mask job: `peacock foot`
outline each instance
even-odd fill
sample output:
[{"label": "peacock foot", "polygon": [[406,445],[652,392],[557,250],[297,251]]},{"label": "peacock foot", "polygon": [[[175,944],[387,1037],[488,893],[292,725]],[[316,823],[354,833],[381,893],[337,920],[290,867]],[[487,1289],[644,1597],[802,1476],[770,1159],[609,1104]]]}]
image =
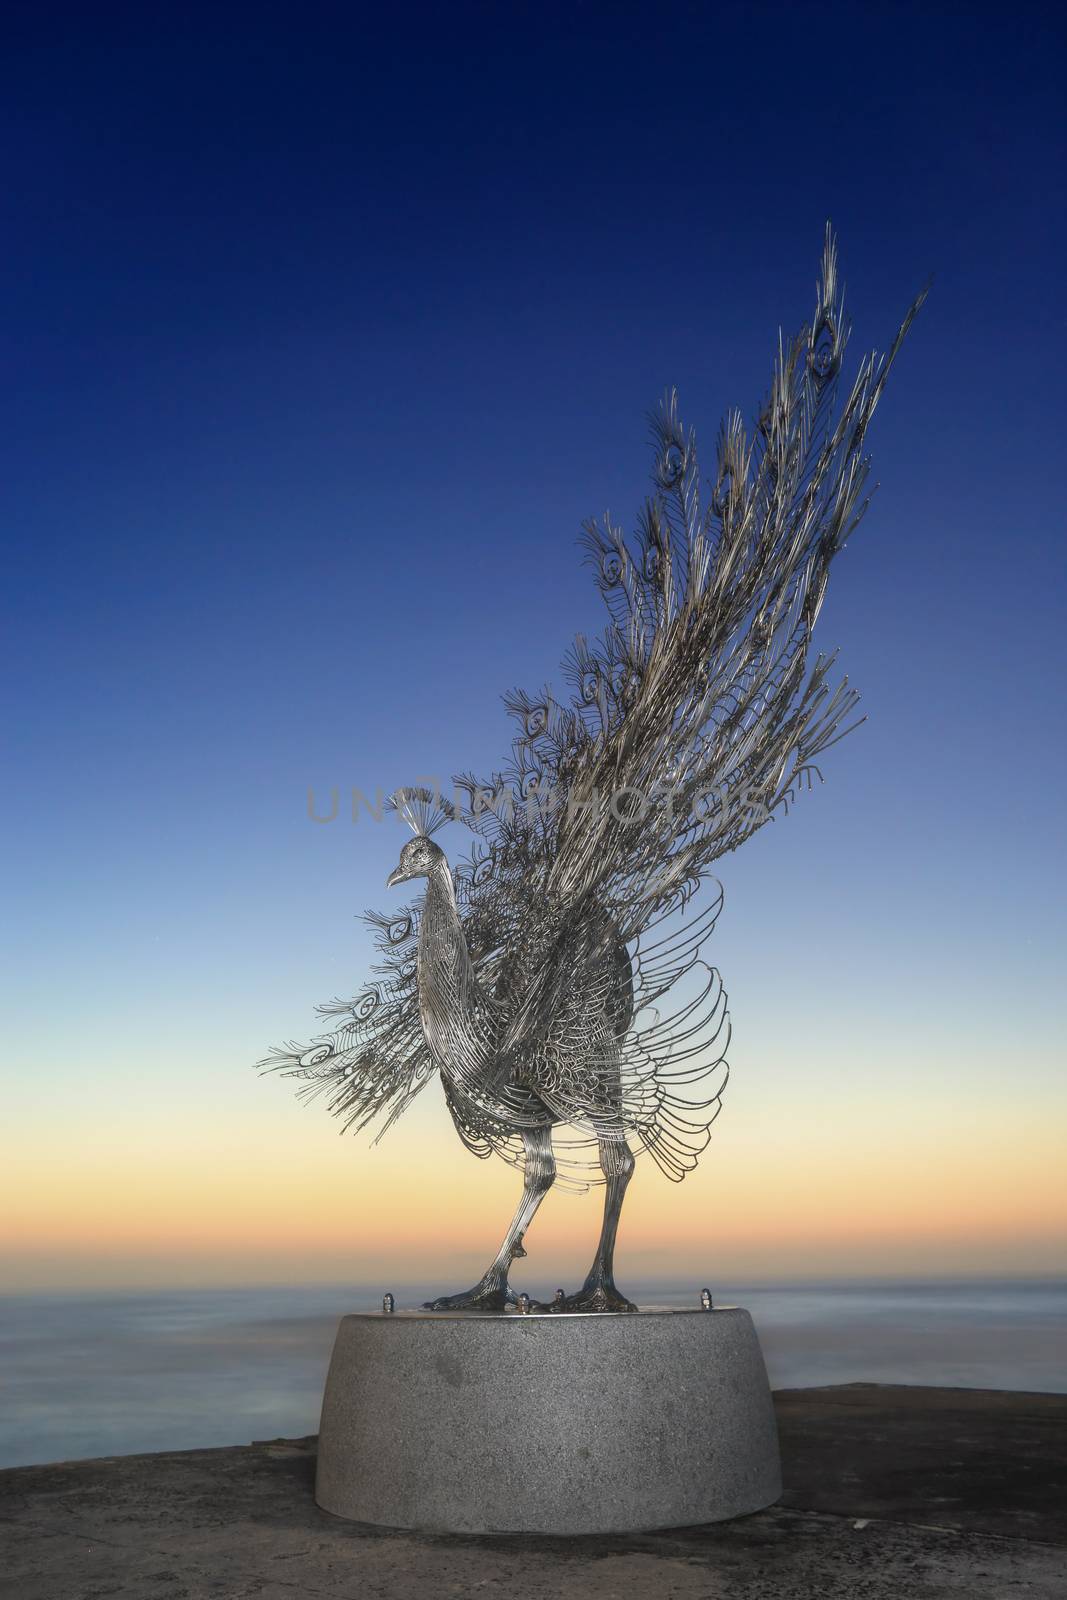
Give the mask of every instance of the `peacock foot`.
[{"label": "peacock foot", "polygon": [[484,1279],[467,1291],[451,1295],[442,1296],[424,1304],[423,1309],[437,1312],[450,1311],[466,1311],[488,1313],[502,1313],[511,1299],[506,1282],[493,1278]]},{"label": "peacock foot", "polygon": [[634,1313],[639,1309],[617,1290],[613,1282],[587,1284],[580,1290],[554,1305],[553,1309],[563,1313]]}]

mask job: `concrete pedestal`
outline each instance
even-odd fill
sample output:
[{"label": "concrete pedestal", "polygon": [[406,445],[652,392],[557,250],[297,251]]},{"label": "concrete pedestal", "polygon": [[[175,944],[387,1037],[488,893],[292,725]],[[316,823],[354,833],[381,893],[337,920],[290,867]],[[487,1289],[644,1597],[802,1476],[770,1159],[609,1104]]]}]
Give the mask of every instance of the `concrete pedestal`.
[{"label": "concrete pedestal", "polygon": [[765,1508],[782,1493],[777,1434],[764,1362],[750,1316],[738,1307],[710,1311],[648,1311],[635,1314],[496,1316],[402,1312],[350,1315],[341,1319],[323,1399],[315,1499],[328,1512],[363,1523],[448,1532],[578,1534],[638,1531],[723,1520]]}]

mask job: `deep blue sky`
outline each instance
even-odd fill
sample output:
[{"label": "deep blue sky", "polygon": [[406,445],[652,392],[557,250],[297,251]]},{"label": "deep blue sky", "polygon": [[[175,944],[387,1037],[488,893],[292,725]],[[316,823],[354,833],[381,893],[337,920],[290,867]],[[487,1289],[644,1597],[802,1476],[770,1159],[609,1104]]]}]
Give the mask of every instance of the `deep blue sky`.
[{"label": "deep blue sky", "polygon": [[163,1071],[161,1038],[183,1070],[255,1058],[277,1036],[301,1032],[313,1001],[359,983],[365,942],[352,913],[378,902],[400,835],[305,820],[304,792],[491,767],[511,734],[498,694],[550,679],[573,631],[601,626],[600,602],[574,542],[582,518],[605,510],[631,525],[647,480],[646,411],[671,383],[710,454],[723,410],[758,407],[777,335],[809,313],[825,218],[837,226],[858,352],[887,341],[916,289],[936,280],[870,434],[880,492],[862,532],[834,570],[821,644],[839,646],[872,721],[826,761],[827,786],[723,866],[728,901],[717,954],[747,1024],[772,1052],[798,1028],[810,1071],[828,1011],[854,1006],[881,1037],[899,1026],[902,1093],[917,1093],[914,1042],[960,1052],[959,1093],[980,1056],[983,1097],[1046,1058],[1062,965],[1063,242],[1063,33],[1046,6],[546,6],[309,6],[14,9],[0,69],[3,136],[4,581],[11,1073],[67,1080],[87,1061]]}]

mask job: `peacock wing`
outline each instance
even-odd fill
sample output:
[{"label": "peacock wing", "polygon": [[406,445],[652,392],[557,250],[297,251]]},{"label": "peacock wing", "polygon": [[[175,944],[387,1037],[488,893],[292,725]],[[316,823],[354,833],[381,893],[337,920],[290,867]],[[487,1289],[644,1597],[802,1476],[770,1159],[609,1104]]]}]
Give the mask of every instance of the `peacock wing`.
[{"label": "peacock wing", "polygon": [[359,1130],[377,1118],[385,1119],[376,1137],[381,1138],[418,1095],[437,1069],[423,1034],[418,1003],[415,956],[419,921],[419,908],[413,904],[389,915],[368,911],[365,919],[376,931],[376,944],[381,957],[374,967],[375,977],[354,999],[335,999],[316,1008],[321,1017],[334,1020],[337,1026],[304,1044],[292,1041],[271,1051],[258,1065],[262,1071],[276,1071],[304,1082],[298,1094],[307,1101],[326,1095],[330,1112],[341,1120],[345,1129]]}]

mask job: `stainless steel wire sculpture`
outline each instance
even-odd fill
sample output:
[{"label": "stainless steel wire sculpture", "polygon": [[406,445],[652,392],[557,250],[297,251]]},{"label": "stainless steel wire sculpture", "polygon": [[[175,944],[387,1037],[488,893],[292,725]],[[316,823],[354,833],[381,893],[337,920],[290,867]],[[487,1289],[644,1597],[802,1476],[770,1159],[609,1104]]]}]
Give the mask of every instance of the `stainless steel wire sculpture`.
[{"label": "stainless steel wire sculpture", "polygon": [[[721,426],[710,493],[703,499],[695,438],[682,424],[671,392],[653,419],[653,488],[631,540],[609,521],[586,525],[583,542],[610,619],[599,641],[577,637],[564,661],[570,701],[515,691],[504,699],[518,726],[508,763],[486,781],[461,775],[452,801],[423,789],[399,790],[392,803],[414,832],[387,884],[421,881],[423,896],[391,914],[367,913],[381,952],[374,979],[358,996],[319,1007],[334,1029],[309,1043],[275,1049],[260,1066],[301,1078],[305,1097],[323,1094],[347,1129],[383,1118],[380,1138],[438,1073],[457,1132],[473,1155],[498,1154],[524,1172],[522,1197],[495,1259],[472,1289],[432,1301],[429,1309],[503,1310],[510,1298],[509,1271],[536,1211],[554,1182],[605,1184],[604,1226],[582,1289],[551,1302],[555,1312],[635,1310],[614,1284],[613,1257],[620,1210],[637,1156],[647,1153],[670,1180],[682,1181],[705,1149],[726,1082],[729,1021],[722,981],[702,953],[723,902],[710,868],[821,779],[817,759],[855,726],[858,695],[834,673],[835,656],[807,657],[832,561],[868,509],[865,434],[899,348],[924,298],[914,301],[886,356],[868,355],[845,388],[841,370],[848,335],[832,233],[828,227],[814,316],[792,342],[780,340],[770,391],[751,436],[735,412]],[[454,870],[432,835],[450,821],[474,832],[473,848]]]}]

